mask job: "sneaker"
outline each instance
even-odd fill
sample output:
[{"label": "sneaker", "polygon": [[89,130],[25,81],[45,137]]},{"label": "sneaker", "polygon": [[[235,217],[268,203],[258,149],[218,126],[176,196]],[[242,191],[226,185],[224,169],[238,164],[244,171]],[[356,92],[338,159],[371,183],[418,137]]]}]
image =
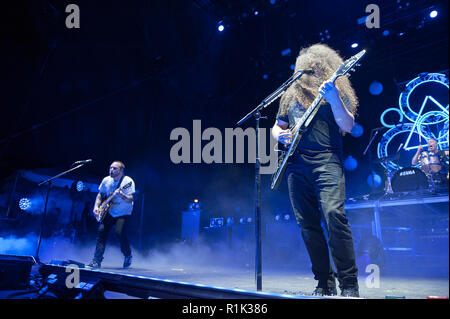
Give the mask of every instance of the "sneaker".
[{"label": "sneaker", "polygon": [[341,291],[341,296],[346,297],[360,297],[358,288],[353,287],[351,288],[343,288]]},{"label": "sneaker", "polygon": [[101,262],[99,262],[95,260],[94,260],[89,264],[88,263],[87,267],[95,269],[97,269],[101,268]]},{"label": "sneaker", "polygon": [[337,291],[335,287],[318,287],[320,286],[316,287],[312,294],[314,296],[335,296],[337,295]]},{"label": "sneaker", "polygon": [[130,255],[124,258],[123,268],[129,268],[131,266],[132,260],[132,255]]}]

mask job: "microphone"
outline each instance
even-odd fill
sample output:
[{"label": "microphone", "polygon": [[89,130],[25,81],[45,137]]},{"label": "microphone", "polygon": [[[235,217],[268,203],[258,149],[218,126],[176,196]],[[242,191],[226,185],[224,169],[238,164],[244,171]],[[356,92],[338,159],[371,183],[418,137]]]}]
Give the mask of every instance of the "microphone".
[{"label": "microphone", "polygon": [[315,72],[312,70],[298,70],[297,72],[293,74],[289,80],[284,83],[282,87],[288,88],[287,87],[289,86],[295,81],[299,79],[304,74],[312,74]]},{"label": "microphone", "polygon": [[92,159],[86,159],[88,160],[83,160],[74,162],[72,165],[72,166],[75,165],[84,164],[92,162]]}]

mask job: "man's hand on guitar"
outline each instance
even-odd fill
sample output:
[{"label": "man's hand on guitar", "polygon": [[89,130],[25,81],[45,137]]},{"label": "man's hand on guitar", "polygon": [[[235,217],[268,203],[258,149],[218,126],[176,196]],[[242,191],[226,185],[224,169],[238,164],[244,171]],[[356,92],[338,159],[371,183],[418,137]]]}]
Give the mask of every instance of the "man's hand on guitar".
[{"label": "man's hand on guitar", "polygon": [[118,189],[114,192],[114,196],[118,196],[122,198],[123,199],[127,199],[127,197],[124,192],[120,189]]},{"label": "man's hand on guitar", "polygon": [[95,216],[97,216],[99,212],[99,207],[94,207],[93,212]]},{"label": "man's hand on guitar", "polygon": [[289,128],[285,130],[281,130],[279,134],[278,141],[283,144],[285,145],[289,145],[292,141],[292,134]]},{"label": "man's hand on guitar", "polygon": [[322,94],[322,95],[327,102],[331,103],[335,101],[339,98],[339,92],[334,83],[330,81],[327,81],[323,83],[319,89],[319,93]]}]

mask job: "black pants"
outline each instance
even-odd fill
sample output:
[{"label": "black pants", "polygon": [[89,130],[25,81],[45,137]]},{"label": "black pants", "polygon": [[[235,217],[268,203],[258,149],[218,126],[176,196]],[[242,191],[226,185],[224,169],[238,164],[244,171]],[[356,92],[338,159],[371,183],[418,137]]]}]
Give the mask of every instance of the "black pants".
[{"label": "black pants", "polygon": [[[344,210],[345,192],[345,180],[341,161],[338,156],[331,155],[330,160],[315,162],[308,162],[297,160],[289,165],[286,172],[290,199],[298,225],[300,226],[303,239],[311,260],[313,272],[320,285],[335,286],[335,276],[329,257],[329,248],[336,268],[340,289],[357,287],[357,271],[352,233]],[[321,225],[322,220],[327,231],[328,237],[328,243]]]},{"label": "black pants", "polygon": [[94,258],[96,261],[101,262],[103,258],[103,255],[105,250],[107,238],[110,230],[115,224],[115,235],[119,238],[121,251],[125,256],[131,256],[131,250],[127,236],[126,237],[125,227],[129,216],[123,216],[115,218],[108,213],[105,217],[102,223],[99,225],[98,232],[96,248]]}]

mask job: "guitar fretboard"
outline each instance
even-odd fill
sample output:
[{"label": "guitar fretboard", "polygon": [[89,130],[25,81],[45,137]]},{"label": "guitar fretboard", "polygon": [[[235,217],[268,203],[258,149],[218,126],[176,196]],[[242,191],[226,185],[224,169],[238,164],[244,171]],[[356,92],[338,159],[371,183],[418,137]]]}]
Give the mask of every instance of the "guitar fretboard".
[{"label": "guitar fretboard", "polygon": [[[321,93],[319,93],[315,99],[311,104],[309,108],[308,108],[300,119],[295,125],[293,129],[296,135],[299,131],[299,129],[303,126],[306,121],[318,106],[320,103],[323,97]],[[329,81],[333,82],[334,83],[337,77],[336,75],[333,75],[331,79]]]}]

